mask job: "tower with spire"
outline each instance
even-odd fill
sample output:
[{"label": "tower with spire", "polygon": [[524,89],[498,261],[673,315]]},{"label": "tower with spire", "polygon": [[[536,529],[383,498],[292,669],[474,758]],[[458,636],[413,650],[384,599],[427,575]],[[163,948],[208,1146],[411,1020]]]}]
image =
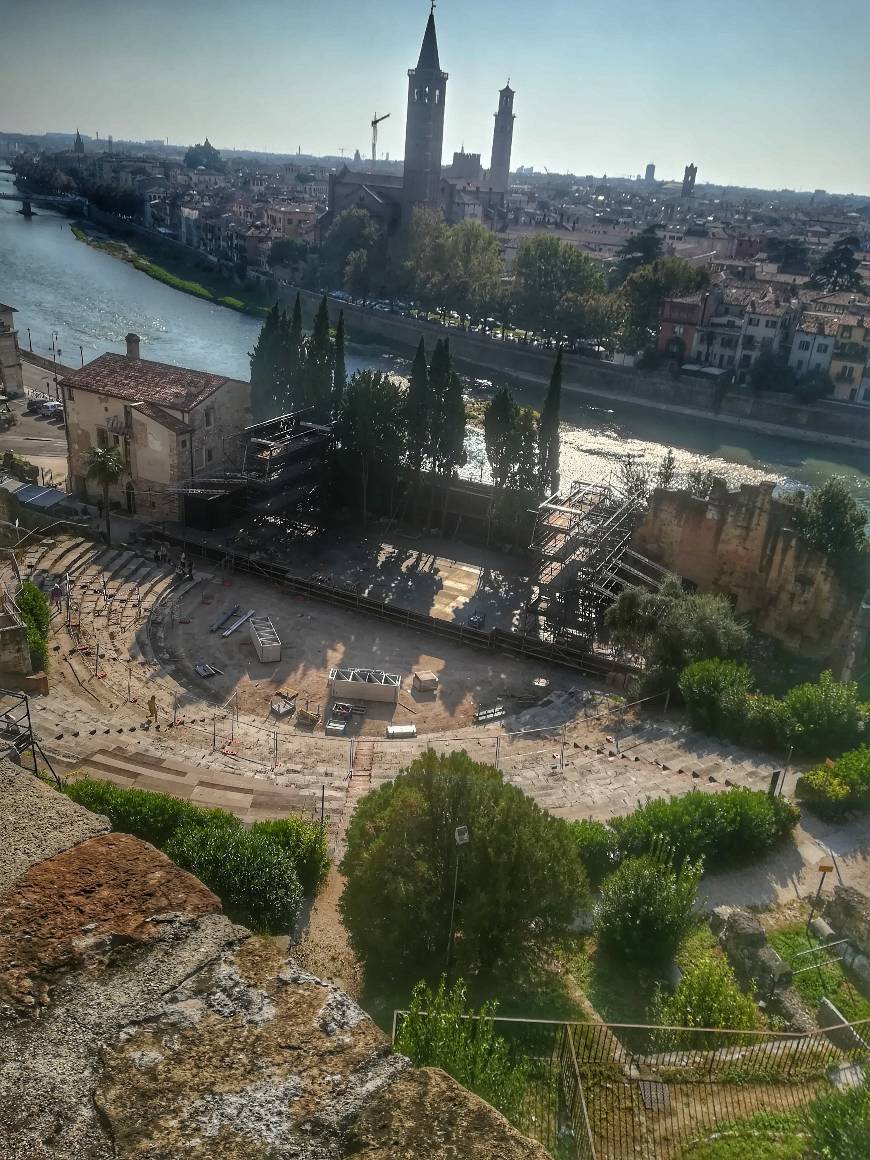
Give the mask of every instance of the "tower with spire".
[{"label": "tower with spire", "polygon": [[74,140],[73,150],[76,155],[83,155],[85,151],[84,144],[78,128],[77,127]]},{"label": "tower with spire", "polygon": [[513,113],[513,102],[515,94],[509,83],[500,91],[498,111],[495,116],[489,183],[492,191],[503,194],[508,193],[513,129],[515,117]]},{"label": "tower with spire", "polygon": [[433,3],[430,12],[416,68],[408,71],[409,78],[405,146],[403,200],[408,211],[415,205],[422,204],[437,208],[440,204],[440,186],[447,73],[441,71],[438,50]]}]

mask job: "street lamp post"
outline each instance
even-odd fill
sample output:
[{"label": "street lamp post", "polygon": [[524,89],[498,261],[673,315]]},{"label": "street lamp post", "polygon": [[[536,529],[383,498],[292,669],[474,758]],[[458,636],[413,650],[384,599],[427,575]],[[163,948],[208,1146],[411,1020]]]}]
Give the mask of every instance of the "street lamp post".
[{"label": "street lamp post", "polygon": [[455,912],[457,895],[460,849],[471,841],[467,825],[460,825],[455,828],[454,837],[456,848],[454,880],[449,931],[446,954],[446,974],[449,976],[453,953],[454,931]]},{"label": "street lamp post", "polygon": [[32,353],[33,348],[32,347],[31,331],[29,327],[27,327],[28,342],[29,350]]}]

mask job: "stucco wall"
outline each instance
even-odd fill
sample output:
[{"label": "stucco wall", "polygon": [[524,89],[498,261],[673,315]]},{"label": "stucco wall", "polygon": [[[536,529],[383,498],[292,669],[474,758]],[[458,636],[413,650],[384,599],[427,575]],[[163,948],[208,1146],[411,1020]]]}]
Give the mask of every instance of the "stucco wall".
[{"label": "stucco wall", "polygon": [[837,669],[849,659],[860,612],[860,596],[841,582],[826,556],[807,547],[790,526],[791,506],[773,497],[774,484],[746,485],[730,493],[722,480],[709,501],[694,498],[686,492],[657,490],[653,493],[643,522],[635,531],[632,547],[705,590],[725,594],[733,601],[737,612],[750,615],[756,627],[795,651],[831,662]]}]

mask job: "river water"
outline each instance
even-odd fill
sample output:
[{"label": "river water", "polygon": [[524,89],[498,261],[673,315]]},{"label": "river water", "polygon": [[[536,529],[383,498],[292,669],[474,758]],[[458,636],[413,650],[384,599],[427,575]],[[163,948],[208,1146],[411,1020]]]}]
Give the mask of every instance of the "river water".
[{"label": "river water", "polygon": [[[53,333],[65,364],[76,366],[107,350],[123,352],[126,332],[133,331],[141,336],[143,357],[247,379],[249,371],[248,357],[261,324],[255,319],[175,291],[116,259],[74,239],[67,217],[43,209],[29,221],[17,212],[19,203],[0,200],[0,300],[16,307],[20,345],[50,356]],[[655,465],[672,448],[680,471],[711,468],[732,485],[771,478],[787,489],[817,485],[834,474],[844,478],[853,494],[870,511],[870,454],[851,449],[819,445],[733,429],[712,422],[632,408],[629,404],[591,405],[565,391],[562,405],[561,455],[562,479],[606,480],[626,455]],[[367,367],[403,374],[409,365],[404,357],[380,346],[350,347],[347,360],[349,370]],[[469,476],[487,478],[481,435],[472,431],[468,439]],[[541,388],[513,389],[520,403],[541,406]],[[12,191],[11,174],[0,171],[0,192]]]}]

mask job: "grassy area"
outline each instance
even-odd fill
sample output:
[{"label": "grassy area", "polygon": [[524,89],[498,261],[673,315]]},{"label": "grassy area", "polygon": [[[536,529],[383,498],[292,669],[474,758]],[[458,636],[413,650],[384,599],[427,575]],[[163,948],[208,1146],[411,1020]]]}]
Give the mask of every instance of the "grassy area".
[{"label": "grassy area", "polygon": [[219,273],[211,263],[187,254],[165,243],[136,236],[135,245],[110,241],[94,237],[79,225],[74,224],[70,227],[76,238],[112,256],[128,262],[138,270],[174,289],[240,312],[260,316],[265,315],[270,304],[263,293],[245,288],[246,298],[237,297],[240,287],[236,281]]},{"label": "grassy area", "polygon": [[719,1124],[704,1137],[684,1148],[679,1155],[679,1160],[802,1160],[810,1155],[803,1118],[800,1112],[787,1113],[760,1113],[746,1120]]},{"label": "grassy area", "polygon": [[[580,990],[586,995],[603,1021],[610,1023],[645,1024],[657,986],[663,982],[662,974],[654,970],[643,969],[600,952],[592,936],[578,940],[574,955],[565,964]],[[721,952],[707,924],[700,921],[682,942],[676,957],[677,965],[684,969],[690,964],[712,957],[721,957]]]},{"label": "grassy area", "polygon": [[[844,969],[841,963],[836,962],[817,969],[807,971],[794,977],[794,985],[811,1012],[815,1012],[819,1002],[823,997],[829,999],[842,1013],[849,1022],[870,1018],[870,996],[864,993]],[[769,941],[782,958],[794,968],[811,965],[815,962],[836,957],[839,948],[813,956],[808,955],[800,959],[795,958],[799,953],[817,945],[817,941],[807,937],[805,924],[796,923],[768,933]]]}]

